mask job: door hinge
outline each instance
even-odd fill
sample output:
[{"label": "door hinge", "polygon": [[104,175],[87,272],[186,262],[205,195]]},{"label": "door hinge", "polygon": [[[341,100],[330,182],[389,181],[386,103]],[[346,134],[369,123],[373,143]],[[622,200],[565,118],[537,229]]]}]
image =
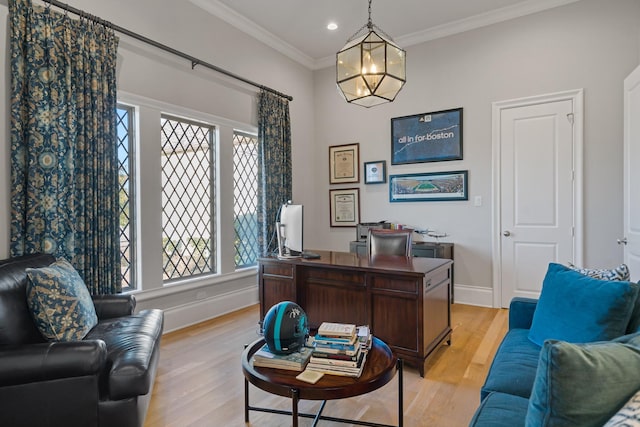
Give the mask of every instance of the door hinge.
[{"label": "door hinge", "polygon": [[566,116],[570,124],[573,125],[574,123],[574,113],[568,113],[567,116]]}]

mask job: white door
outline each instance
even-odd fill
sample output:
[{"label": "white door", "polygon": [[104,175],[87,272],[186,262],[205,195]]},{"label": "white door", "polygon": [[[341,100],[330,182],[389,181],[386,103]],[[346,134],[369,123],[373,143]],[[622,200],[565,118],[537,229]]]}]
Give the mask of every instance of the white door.
[{"label": "white door", "polygon": [[624,261],[629,267],[631,275],[631,280],[636,281],[640,280],[640,166],[640,110],[640,67],[638,67],[624,81],[624,163],[624,238],[620,239],[620,243],[625,243],[624,256]]},{"label": "white door", "polygon": [[577,92],[572,96],[552,96],[531,98],[494,104],[495,125],[494,148],[498,153],[495,159],[499,163],[497,189],[498,206],[494,240],[496,246],[497,280],[494,304],[506,308],[514,296],[538,298],[549,262],[576,263],[576,220],[577,204],[574,161],[577,150],[575,145],[574,128],[577,115],[575,105],[581,92]]}]

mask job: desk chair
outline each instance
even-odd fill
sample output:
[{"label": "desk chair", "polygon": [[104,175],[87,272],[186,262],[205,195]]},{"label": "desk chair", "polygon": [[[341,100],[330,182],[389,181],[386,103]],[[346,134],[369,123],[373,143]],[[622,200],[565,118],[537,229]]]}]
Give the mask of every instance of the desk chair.
[{"label": "desk chair", "polygon": [[412,237],[412,230],[398,230],[376,229],[370,229],[368,235],[367,246],[368,256],[385,255],[396,255],[408,257],[411,257]]}]

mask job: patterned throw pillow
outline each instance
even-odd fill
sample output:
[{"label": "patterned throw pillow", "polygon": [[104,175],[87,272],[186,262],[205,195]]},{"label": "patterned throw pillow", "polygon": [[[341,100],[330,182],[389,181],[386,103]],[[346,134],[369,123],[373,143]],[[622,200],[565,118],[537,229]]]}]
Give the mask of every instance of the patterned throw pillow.
[{"label": "patterned throw pillow", "polygon": [[603,427],[640,427],[640,390],[639,390],[605,425]]},{"label": "patterned throw pillow", "polygon": [[595,269],[579,268],[570,263],[568,267],[584,275],[601,280],[630,281],[630,275],[629,270],[626,264],[622,264],[614,269]]},{"label": "patterned throw pillow", "polygon": [[85,284],[71,264],[61,258],[47,267],[25,269],[28,277],[27,290],[27,301],[32,315],[39,330],[44,337],[52,341],[81,341],[91,329],[96,325],[98,320],[90,294]]}]

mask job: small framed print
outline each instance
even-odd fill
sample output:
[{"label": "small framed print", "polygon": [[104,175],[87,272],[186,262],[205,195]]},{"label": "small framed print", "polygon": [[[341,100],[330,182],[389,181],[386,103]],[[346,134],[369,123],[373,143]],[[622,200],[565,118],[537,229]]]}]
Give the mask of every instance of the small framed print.
[{"label": "small framed print", "polygon": [[359,183],[359,143],[345,145],[329,146],[329,153],[330,179],[330,184],[355,183]]},{"label": "small framed print", "polygon": [[360,220],[359,188],[349,188],[347,189],[342,189],[330,190],[330,227],[356,227]]},{"label": "small framed print", "polygon": [[368,162],[364,163],[364,168],[365,184],[379,184],[386,183],[386,161],[382,160],[380,161]]}]

